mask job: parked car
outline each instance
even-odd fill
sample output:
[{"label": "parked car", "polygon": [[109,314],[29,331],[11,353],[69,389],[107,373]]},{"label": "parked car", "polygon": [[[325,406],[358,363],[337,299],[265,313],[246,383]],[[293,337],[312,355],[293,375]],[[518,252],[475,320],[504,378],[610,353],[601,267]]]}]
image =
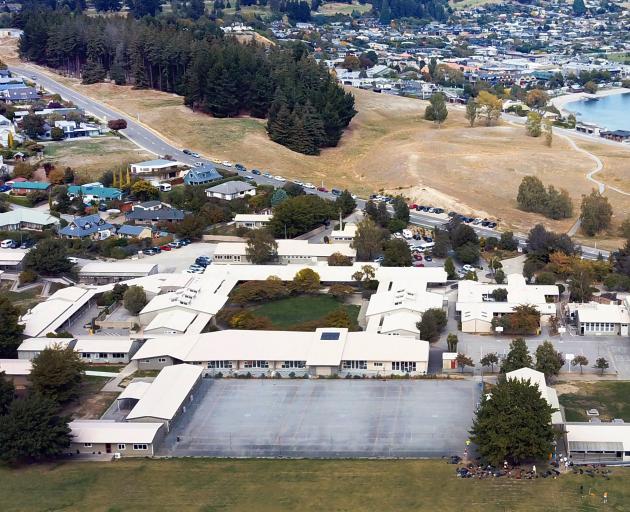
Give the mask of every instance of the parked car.
[{"label": "parked car", "polygon": [[191,155],[192,153],[192,151],[188,149],[183,149],[182,152],[187,155]]},{"label": "parked car", "polygon": [[338,189],[333,188],[331,191],[332,195],[339,196],[341,195],[342,191]]},{"label": "parked car", "polygon": [[410,210],[416,210],[418,205],[414,203],[408,206]]},{"label": "parked car", "polygon": [[271,173],[267,172],[263,173],[263,176],[270,179],[273,179],[273,175]]},{"label": "parked car", "polygon": [[12,249],[16,249],[20,248],[20,242],[13,240],[11,245],[10,248]]},{"label": "parked car", "polygon": [[429,262],[433,261],[432,256],[430,255],[426,255],[424,259],[425,259],[425,261]]},{"label": "parked car", "polygon": [[442,208],[435,208],[434,211],[435,214],[440,214],[444,213],[445,210]]},{"label": "parked car", "polygon": [[188,238],[182,238],[184,239],[180,239],[179,242],[182,246],[186,246],[190,244],[191,242],[192,241]]},{"label": "parked car", "polygon": [[195,158],[200,158],[200,155],[199,154],[195,152],[191,152],[190,155]]},{"label": "parked car", "polygon": [[155,255],[160,253],[161,252],[160,248],[156,247],[151,247],[153,248],[147,248],[142,251],[145,255]]},{"label": "parked car", "polygon": [[0,248],[10,248],[12,244],[13,240],[11,239],[4,239],[0,244]]},{"label": "parked car", "polygon": [[256,169],[252,169],[251,173],[254,175],[261,175],[261,172],[260,171]]},{"label": "parked car", "polygon": [[3,185],[1,186],[0,187],[0,192],[6,192],[11,190],[11,187],[7,185]]},{"label": "parked car", "polygon": [[78,258],[74,257],[67,257],[68,261],[73,264],[78,264],[79,261]]},{"label": "parked car", "polygon": [[326,193],[329,192],[328,189],[322,186],[323,187],[318,187],[317,189],[318,191]]},{"label": "parked car", "polygon": [[203,162],[195,162],[194,165],[196,167],[202,167],[204,165]]},{"label": "parked car", "polygon": [[497,227],[497,223],[495,222],[490,222],[487,227],[491,229],[493,229]]},{"label": "parked car", "polygon": [[422,254],[418,253],[413,253],[413,258],[417,261],[422,261],[423,259],[423,258]]},{"label": "parked car", "polygon": [[284,177],[277,175],[273,177],[275,178],[274,179],[281,182],[285,182],[287,180]]},{"label": "parked car", "polygon": [[382,263],[384,260],[384,256],[380,256],[374,259],[374,263]]},{"label": "parked car", "polygon": [[183,247],[179,241],[173,241],[168,244],[171,248],[176,249]]},{"label": "parked car", "polygon": [[475,271],[475,267],[469,264],[464,264],[462,268],[465,272],[473,272]]},{"label": "parked car", "polygon": [[235,169],[237,169],[239,171],[244,171],[247,169],[242,164],[238,163],[234,165]]},{"label": "parked car", "polygon": [[231,162],[227,161],[223,161],[222,164],[222,165],[226,167],[231,168],[233,164]]},{"label": "parked car", "polygon": [[168,245],[169,244],[160,246],[160,249],[163,251],[170,251],[173,249]]},{"label": "parked car", "polygon": [[303,185],[306,189],[314,189],[316,188],[315,185],[312,184],[308,182]]},{"label": "parked car", "polygon": [[412,262],[412,266],[415,267],[424,267],[425,265],[421,261],[417,260],[416,260]]},{"label": "parked car", "polygon": [[211,263],[211,259],[207,256],[199,256],[201,257],[197,257],[194,264],[205,268],[207,266]]},{"label": "parked car", "polygon": [[403,239],[404,238],[408,240],[412,239],[413,235],[413,233],[411,230],[407,229],[403,229],[402,232]]}]

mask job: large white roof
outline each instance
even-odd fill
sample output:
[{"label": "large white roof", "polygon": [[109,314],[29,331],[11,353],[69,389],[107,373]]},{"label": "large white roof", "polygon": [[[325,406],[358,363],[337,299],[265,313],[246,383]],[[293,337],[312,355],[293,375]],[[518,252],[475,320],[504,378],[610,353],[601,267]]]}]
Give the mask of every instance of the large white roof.
[{"label": "large white roof", "polygon": [[152,382],[139,381],[135,381],[128,384],[126,388],[120,394],[117,398],[117,400],[130,399],[134,399],[139,400],[146,392],[151,386]]},{"label": "large white roof", "polygon": [[0,262],[3,262],[5,264],[13,264],[17,265],[23,260],[26,255],[28,251],[20,249],[0,249]]},{"label": "large white roof", "polygon": [[269,222],[273,216],[272,214],[236,214],[233,220],[236,222]]},{"label": "large white roof", "polygon": [[32,364],[30,360],[20,359],[0,359],[0,372],[4,372],[7,376],[22,376],[31,374]]},{"label": "large white roof", "polygon": [[21,209],[12,210],[4,213],[0,213],[0,226],[14,225],[22,222],[36,224],[44,226],[52,224],[56,225],[60,223],[60,219],[39,210],[28,208],[19,208]]},{"label": "large white roof", "polygon": [[169,329],[183,333],[187,330],[188,326],[193,322],[197,315],[195,312],[183,310],[179,308],[166,311],[157,314],[149,324],[144,329],[144,333],[149,333],[154,330],[159,329]]},{"label": "large white roof", "polygon": [[110,353],[127,353],[132,349],[133,341],[128,337],[91,337],[87,338],[82,338],[78,339],[74,348],[75,351],[83,353],[97,352]]},{"label": "large white roof", "polygon": [[153,442],[158,430],[162,427],[162,423],[117,422],[109,420],[75,420],[70,423],[71,433],[74,442],[79,443],[110,443],[149,444]]},{"label": "large white roof", "polygon": [[566,423],[565,426],[570,449],[575,450],[589,449],[593,451],[597,449],[601,450],[630,451],[630,424],[618,423],[588,423]]},{"label": "large white roof", "polygon": [[529,380],[531,385],[537,385],[542,397],[547,401],[549,405],[556,409],[556,412],[552,413],[552,424],[559,424],[563,422],[556,390],[548,386],[547,386],[544,374],[531,368],[524,368],[526,367],[506,373],[506,379],[526,381]]},{"label": "large white roof", "polygon": [[[338,252],[344,255],[354,257],[357,252],[349,246],[351,244],[333,244],[311,243],[307,240],[281,240],[276,240],[277,244],[277,253],[281,256],[289,256],[327,257],[334,253]],[[243,242],[219,242],[213,255],[235,255],[246,256],[246,250],[247,244]]]},{"label": "large white roof", "polygon": [[157,269],[157,264],[123,261],[125,262],[91,262],[82,267],[79,271],[80,276],[98,275],[129,276],[134,276],[147,275],[153,272]]},{"label": "large white roof", "polygon": [[169,356],[184,362],[226,360],[306,361],[308,366],[338,366],[343,359],[398,361],[428,361],[428,342],[405,337],[396,337],[368,332],[349,332],[345,329],[328,328],[310,332],[274,331],[227,330],[201,334],[194,336],[163,336],[147,340],[134,356],[134,361],[164,356]]},{"label": "large white roof", "polygon": [[72,338],[56,338],[38,337],[30,338],[23,341],[18,348],[18,352],[25,351],[42,351],[46,349],[55,346],[65,347],[71,342],[75,340]]},{"label": "large white roof", "polygon": [[618,305],[612,304],[589,303],[585,304],[569,304],[569,308],[576,310],[579,318],[579,322],[596,322],[617,323],[626,324],[630,323],[630,313],[625,304]]},{"label": "large white roof", "polygon": [[202,367],[186,364],[180,364],[163,368],[136,405],[128,415],[126,419],[155,418],[167,420],[172,419],[201,375]]},{"label": "large white roof", "polygon": [[381,292],[379,287],[379,293],[372,295],[365,315],[369,317],[373,315],[405,310],[421,313],[429,309],[436,308],[441,309],[443,304],[443,295],[426,291],[424,286],[418,288],[402,287],[394,289],[391,291]]}]

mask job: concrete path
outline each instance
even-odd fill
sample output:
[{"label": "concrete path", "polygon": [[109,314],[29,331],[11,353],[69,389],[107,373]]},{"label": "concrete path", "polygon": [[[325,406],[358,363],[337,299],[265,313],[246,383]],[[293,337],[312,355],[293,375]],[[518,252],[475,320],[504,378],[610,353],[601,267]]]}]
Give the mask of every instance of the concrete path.
[{"label": "concrete path", "polygon": [[120,383],[127,377],[131,375],[137,371],[138,367],[137,361],[132,361],[124,368],[118,373],[116,377],[105,384],[101,391],[104,392],[115,392],[119,393],[123,391],[124,387],[120,387]]}]

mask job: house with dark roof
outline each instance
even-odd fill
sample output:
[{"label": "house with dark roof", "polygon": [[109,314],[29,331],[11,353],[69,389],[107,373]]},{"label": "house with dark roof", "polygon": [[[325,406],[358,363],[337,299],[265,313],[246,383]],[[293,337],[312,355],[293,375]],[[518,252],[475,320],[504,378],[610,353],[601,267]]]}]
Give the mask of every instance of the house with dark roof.
[{"label": "house with dark roof", "polygon": [[7,103],[13,103],[26,102],[35,100],[39,99],[39,95],[36,89],[29,87],[20,87],[5,90],[0,97],[2,99]]},{"label": "house with dark roof", "polygon": [[117,229],[117,235],[122,238],[134,238],[143,239],[152,237],[152,231],[150,227],[146,226],[139,226],[124,224]]},{"label": "house with dark roof", "polygon": [[59,233],[62,238],[76,238],[80,239],[89,237],[98,240],[103,240],[115,233],[115,229],[113,225],[103,220],[98,214],[94,214],[76,218],[66,226],[59,230]]},{"label": "house with dark roof", "polygon": [[205,164],[201,166],[193,168],[185,175],[184,180],[185,184],[194,186],[206,184],[223,178],[222,176],[212,164]]},{"label": "house with dark roof", "polygon": [[614,130],[612,131],[600,131],[600,136],[603,138],[619,142],[623,142],[629,140],[630,140],[630,130]]},{"label": "house with dark roof", "polygon": [[165,203],[158,201],[149,201],[132,206],[132,211],[126,214],[126,219],[137,224],[152,224],[160,222],[178,222],[184,219],[185,213],[181,210],[176,209]]}]

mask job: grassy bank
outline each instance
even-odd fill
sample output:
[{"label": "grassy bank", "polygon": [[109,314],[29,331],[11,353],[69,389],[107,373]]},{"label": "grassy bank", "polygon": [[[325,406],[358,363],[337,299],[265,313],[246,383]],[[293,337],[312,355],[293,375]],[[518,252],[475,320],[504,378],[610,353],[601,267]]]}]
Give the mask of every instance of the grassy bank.
[{"label": "grassy bank", "polygon": [[602,420],[611,420],[618,417],[630,423],[630,403],[627,399],[630,395],[630,382],[573,382],[558,386],[562,394],[559,395],[559,402],[565,409],[565,414],[567,421],[588,421],[587,410],[592,409],[597,409]]},{"label": "grassy bank", "polygon": [[[608,492],[609,498],[605,510],[627,510],[630,499],[629,470],[615,469],[609,480],[570,474],[557,479],[539,479],[532,481],[499,479],[489,480],[457,479],[454,474],[454,467],[441,461],[391,461],[236,460],[175,459],[171,460],[120,461],[109,463],[68,463],[15,470],[0,469],[0,491],[3,512],[21,512],[58,510],[71,511],[236,511],[255,512],[298,510],[302,512],[327,510],[338,511],[456,511],[556,511],[599,510],[603,492]],[[587,495],[590,489],[593,496],[580,497],[580,484]]]}]

